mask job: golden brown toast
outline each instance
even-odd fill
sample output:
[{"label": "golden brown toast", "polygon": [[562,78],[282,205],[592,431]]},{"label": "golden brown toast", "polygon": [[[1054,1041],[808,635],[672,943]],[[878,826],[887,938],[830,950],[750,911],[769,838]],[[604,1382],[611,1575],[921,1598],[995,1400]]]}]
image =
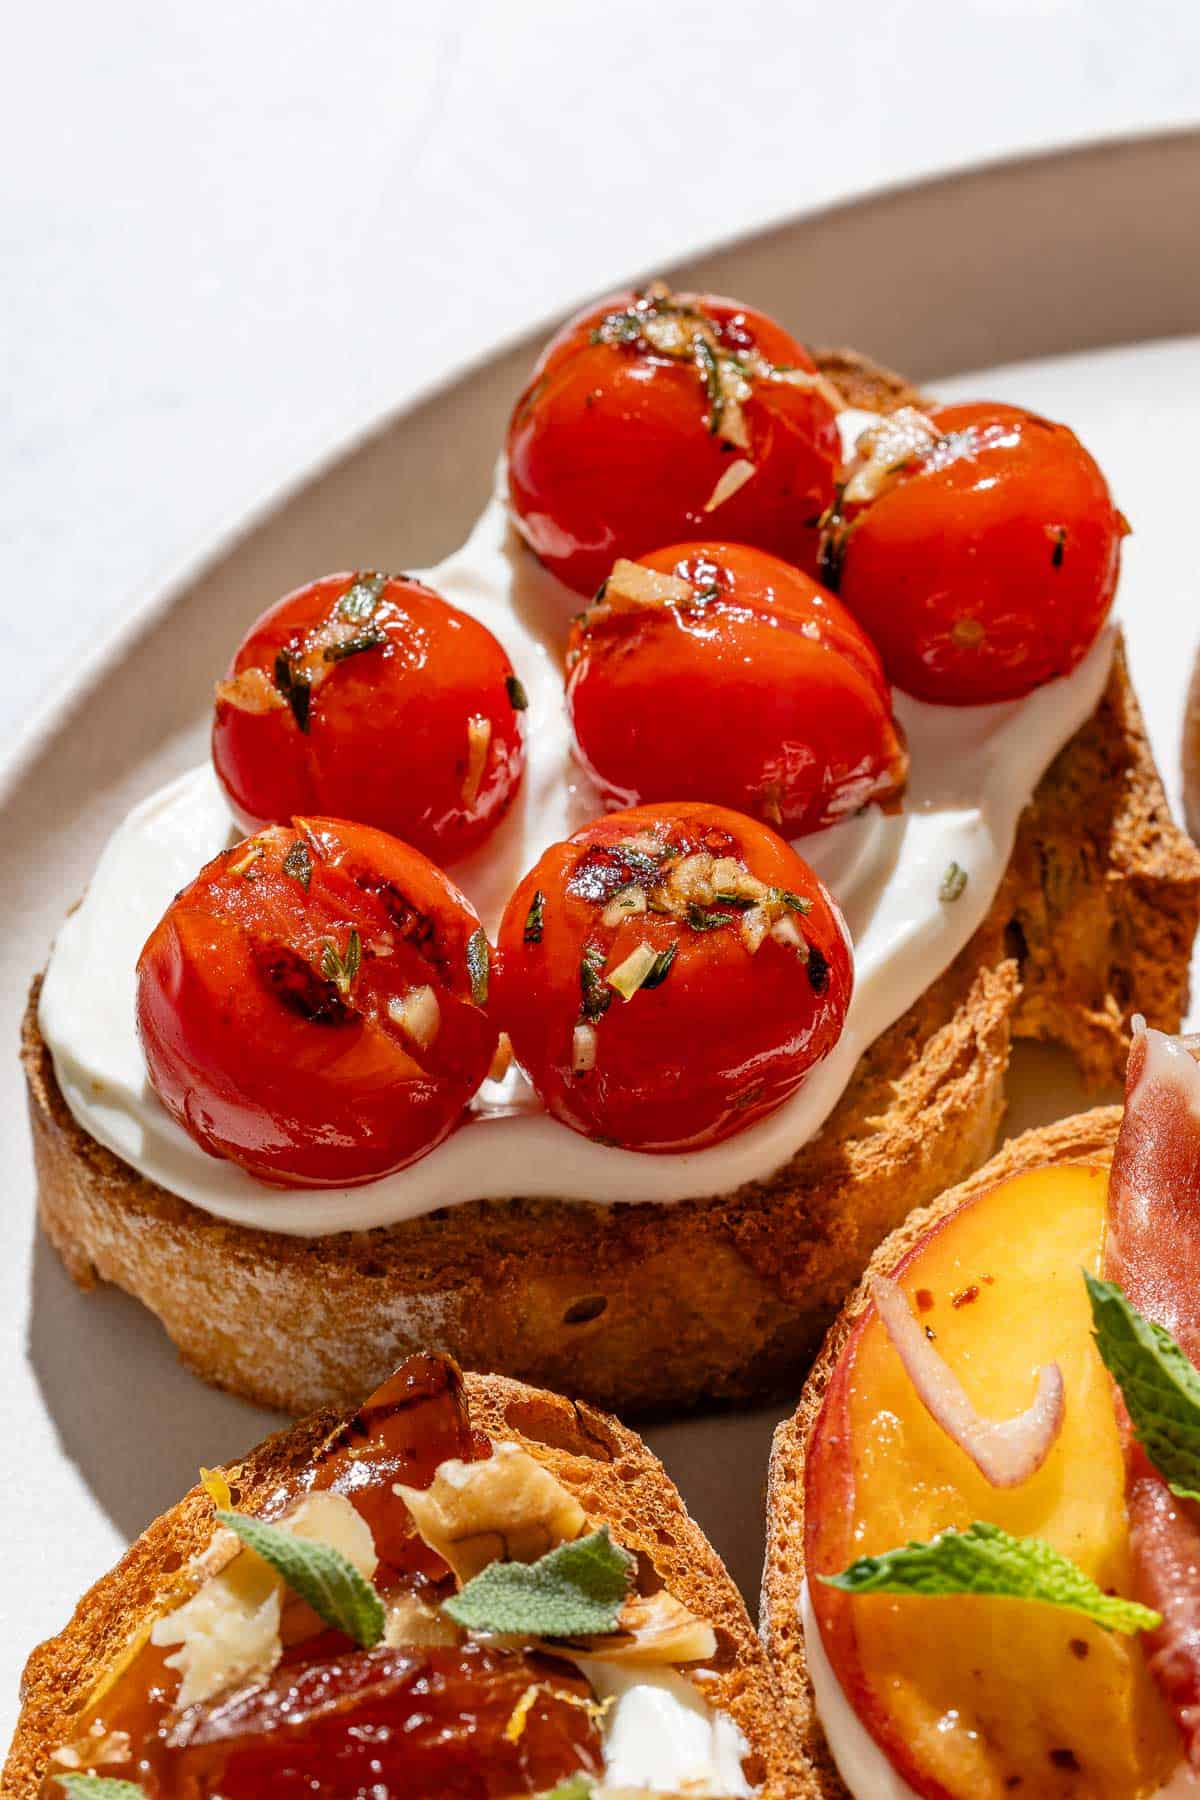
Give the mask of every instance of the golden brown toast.
[{"label": "golden brown toast", "polygon": [[[386,1229],[307,1240],[225,1224],[146,1180],[79,1129],[66,1107],[36,1025],[36,984],[23,1034],[43,1225],[79,1284],[114,1281],[156,1312],[190,1366],[210,1382],[294,1413],[353,1402],[409,1351],[437,1343],[468,1366],[498,1370],[632,1413],[765,1394],[795,1381],[874,1246],[910,1212],[976,1167],[990,1152],[1001,1116],[1011,1037],[1039,1037],[1068,1045],[1091,1083],[1120,1080],[1133,1004],[1161,1029],[1178,1029],[1186,999],[1190,950],[1200,915],[1200,855],[1171,819],[1120,649],[1101,705],[1051,765],[1024,812],[1008,871],[988,916],[956,961],[866,1053],[827,1125],[770,1179],[701,1201],[607,1207],[518,1197],[506,1201],[464,1203]],[[819,358],[849,403],[882,410],[920,398],[897,377],[844,350]]]},{"label": "golden brown toast", "polygon": [[767,1535],[760,1615],[760,1633],[816,1773],[812,1783],[799,1791],[804,1800],[852,1800],[830,1756],[815,1710],[798,1610],[804,1578],[804,1472],[806,1449],[829,1382],[854,1323],[868,1304],[868,1284],[873,1277],[888,1274],[931,1227],[969,1198],[1010,1177],[1048,1163],[1109,1164],[1123,1113],[1120,1105],[1096,1109],[1013,1138],[977,1172],[913,1214],[877,1248],[860,1283],[841,1308],[805,1384],[797,1410],[775,1432],[768,1479]]},{"label": "golden brown toast", "polygon": [[[578,1500],[593,1525],[607,1523],[618,1541],[651,1565],[662,1584],[717,1632],[717,1653],[703,1691],[712,1706],[735,1719],[752,1749],[746,1772],[752,1784],[762,1783],[761,1800],[794,1800],[809,1788],[812,1778],[743,1602],[715,1552],[692,1519],[661,1465],[636,1435],[614,1419],[590,1407],[507,1379],[468,1374],[465,1380],[472,1424],[495,1442],[514,1442],[545,1465]],[[35,1800],[51,1750],[72,1737],[72,1719],[129,1641],[149,1619],[171,1609],[189,1589],[188,1561],[207,1547],[213,1532],[213,1503],[198,1486],[143,1532],[118,1564],[83,1597],[64,1630],[32,1652],[23,1676],[21,1712],[3,1776],[4,1800]],[[254,1513],[288,1478],[303,1469],[341,1418],[328,1410],[266,1440],[243,1461],[224,1470],[237,1508]]]}]

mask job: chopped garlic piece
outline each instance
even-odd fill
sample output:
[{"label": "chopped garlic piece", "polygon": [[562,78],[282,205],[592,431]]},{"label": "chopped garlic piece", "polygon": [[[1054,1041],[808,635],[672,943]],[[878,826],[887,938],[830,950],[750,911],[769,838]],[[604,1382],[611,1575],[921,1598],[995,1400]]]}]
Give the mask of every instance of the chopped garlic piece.
[{"label": "chopped garlic piece", "polygon": [[807,948],[803,937],[790,914],[785,913],[770,926],[770,934],[772,939],[793,948],[802,949]]},{"label": "chopped garlic piece", "polygon": [[770,929],[771,921],[764,907],[759,903],[742,914],[740,927],[745,944],[751,955],[756,954]]},{"label": "chopped garlic piece", "polygon": [[249,878],[255,866],[262,858],[264,854],[264,846],[257,842],[251,842],[241,857],[235,862],[229,865],[229,873],[236,875]]},{"label": "chopped garlic piece", "polygon": [[436,992],[432,986],[424,985],[411,991],[404,998],[392,997],[387,1006],[388,1017],[420,1048],[427,1049],[437,1037],[441,1021],[440,1006]]},{"label": "chopped garlic piece", "polygon": [[644,890],[636,884],[630,884],[613,895],[606,906],[601,916],[601,924],[610,927],[618,925],[627,917],[647,911],[647,902]]},{"label": "chopped garlic piece", "polygon": [[722,857],[715,860],[712,872],[712,884],[716,894],[730,894],[740,899],[759,900],[765,897],[769,891],[767,885],[757,878],[737,859],[730,857]]},{"label": "chopped garlic piece", "polygon": [[746,458],[740,458],[728,465],[720,477],[702,510],[706,513],[716,510],[741,489],[757,472],[754,464]]},{"label": "chopped garlic piece", "polygon": [[[199,1564],[206,1569],[234,1548],[233,1558],[219,1574],[210,1576],[188,1602],[154,1622],[149,1638],[157,1647],[180,1646],[176,1654],[166,1659],[168,1666],[179,1670],[182,1678],[177,1703],[180,1708],[209,1699],[237,1681],[266,1676],[276,1667],[282,1654],[279,1631],[284,1581],[270,1566],[229,1531],[218,1531]],[[330,1545],[347,1557],[367,1580],[373,1576],[378,1562],[370,1529],[345,1495],[320,1492],[308,1495],[294,1511],[273,1523],[297,1536]]]},{"label": "chopped garlic piece", "polygon": [[496,1049],[488,1073],[488,1079],[495,1081],[503,1080],[513,1062],[513,1047],[508,1033],[501,1031],[498,1036]]},{"label": "chopped garlic piece", "polygon": [[844,411],[845,401],[837,386],[819,370],[810,371],[797,368],[782,368],[764,364],[762,371],[755,369],[754,373],[770,381],[799,388],[808,388],[822,396],[835,412]]},{"label": "chopped garlic piece", "polygon": [[657,959],[657,953],[650,944],[643,942],[637,946],[615,969],[605,975],[604,980],[620,994],[626,1002],[630,1001],[639,990],[651,972]]},{"label": "chopped garlic piece", "polygon": [[462,1584],[496,1560],[533,1562],[552,1549],[583,1534],[588,1522],[578,1502],[541,1463],[513,1444],[499,1444],[490,1458],[474,1462],[451,1460],[441,1463],[429,1488],[422,1490],[395,1484],[394,1491],[405,1503],[423,1540],[447,1561]]},{"label": "chopped garlic piece", "polygon": [[282,1653],[279,1630],[283,1584],[273,1569],[254,1553],[245,1548],[221,1575],[210,1578],[186,1604],[154,1622],[150,1641],[160,1647],[179,1645],[177,1653],[165,1659],[168,1667],[179,1670],[182,1677],[177,1704],[182,1708],[210,1699],[233,1682],[266,1676],[277,1666]]},{"label": "chopped garlic piece", "polygon": [[477,798],[485,769],[492,735],[491,721],[484,716],[475,715],[468,719],[468,752],[467,769],[460,795],[464,806],[470,807]]},{"label": "chopped garlic piece", "polygon": [[694,599],[693,585],[682,578],[659,572],[621,557],[615,564],[604,588],[604,602],[613,610],[672,604],[687,605]]},{"label": "chopped garlic piece", "polygon": [[388,1647],[452,1647],[460,1642],[461,1632],[445,1613],[428,1605],[414,1593],[402,1592],[388,1604],[383,1641]]},{"label": "chopped garlic piece", "polygon": [[287,703],[265,670],[251,666],[232,679],[216,683],[216,699],[218,703],[232,706],[238,710],[251,714],[262,714],[274,710],[286,709]]},{"label": "chopped garlic piece", "polygon": [[874,500],[893,482],[906,462],[929,451],[939,440],[939,433],[929,418],[915,408],[905,407],[880,419],[860,434],[856,446],[857,454],[850,466],[842,498],[844,503],[857,504]]},{"label": "chopped garlic piece", "polygon": [[583,1074],[588,1072],[595,1066],[598,1044],[597,1034],[593,1026],[583,1022],[575,1027],[573,1035],[572,1058],[572,1069],[575,1074]]}]

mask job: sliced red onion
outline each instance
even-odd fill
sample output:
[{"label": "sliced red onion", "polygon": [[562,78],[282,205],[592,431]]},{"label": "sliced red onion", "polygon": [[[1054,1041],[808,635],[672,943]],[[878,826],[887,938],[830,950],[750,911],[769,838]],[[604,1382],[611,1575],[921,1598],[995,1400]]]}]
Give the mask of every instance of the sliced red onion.
[{"label": "sliced red onion", "polygon": [[995,1487],[1014,1487],[1026,1481],[1042,1466],[1062,1429],[1065,1413],[1064,1383],[1058,1363],[1051,1363],[1040,1369],[1034,1403],[1024,1412],[1003,1422],[984,1418],[977,1412],[958,1379],[928,1337],[912,1311],[903,1290],[891,1279],[880,1277],[871,1282],[871,1299],[922,1403],[939,1426],[969,1456],[986,1480]]}]

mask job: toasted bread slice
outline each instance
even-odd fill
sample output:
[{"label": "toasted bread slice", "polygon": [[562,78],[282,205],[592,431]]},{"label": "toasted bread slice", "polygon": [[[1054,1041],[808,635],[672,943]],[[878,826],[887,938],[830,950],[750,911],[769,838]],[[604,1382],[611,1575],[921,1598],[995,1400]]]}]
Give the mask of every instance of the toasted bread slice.
[{"label": "toasted bread slice", "polygon": [[[662,1466],[637,1436],[615,1419],[580,1403],[508,1379],[467,1374],[466,1387],[472,1425],[496,1443],[513,1442],[546,1466],[579,1501],[592,1525],[607,1524],[618,1541],[653,1568],[660,1582],[716,1632],[718,1651],[702,1690],[711,1707],[734,1718],[752,1749],[745,1772],[764,1800],[794,1800],[811,1786],[811,1775],[746,1609],[723,1565],[691,1517]],[[145,1622],[177,1605],[188,1581],[187,1562],[207,1547],[213,1532],[213,1503],[199,1486],[144,1531],[117,1566],[84,1595],[66,1629],[33,1651],[23,1675],[22,1708],[2,1779],[5,1800],[35,1800],[52,1750],[72,1737],[72,1719]],[[253,1513],[312,1460],[315,1451],[343,1418],[328,1410],[266,1440],[242,1462],[224,1471],[238,1509]]]},{"label": "toasted bread slice", "polygon": [[[606,1207],[549,1200],[471,1201],[385,1229],[306,1240],[225,1224],[146,1180],[77,1127],[63,1100],[30,1003],[23,1038],[43,1224],[77,1282],[115,1281],[157,1313],[188,1364],[211,1382],[293,1413],[353,1401],[410,1350],[437,1341],[464,1363],[564,1389],[627,1412],[762,1395],[796,1378],[874,1246],[909,1212],[976,1167],[993,1147],[1013,1033],[1067,1044],[1092,1083],[1120,1079],[1131,994],[1152,1025],[1177,1030],[1186,999],[1190,950],[1200,915],[1200,856],[1171,819],[1120,649],[1099,709],[1056,758],[1026,808],[1009,868],[988,917],[956,961],[868,1051],[823,1131],[771,1178],[703,1201]],[[848,352],[825,352],[821,364],[851,404],[883,410],[920,398],[897,377]]]},{"label": "toasted bread slice", "polygon": [[973,1196],[1013,1176],[1049,1163],[1110,1163],[1122,1116],[1120,1105],[1096,1109],[1013,1138],[976,1173],[913,1214],[877,1248],[860,1283],[842,1307],[811,1370],[795,1413],[775,1433],[769,1471],[767,1536],[760,1615],[762,1637],[816,1773],[814,1786],[804,1792],[806,1800],[852,1800],[831,1758],[815,1710],[798,1610],[804,1578],[804,1474],[806,1449],[832,1375],[853,1326],[867,1305],[869,1280],[890,1273],[932,1226]]}]

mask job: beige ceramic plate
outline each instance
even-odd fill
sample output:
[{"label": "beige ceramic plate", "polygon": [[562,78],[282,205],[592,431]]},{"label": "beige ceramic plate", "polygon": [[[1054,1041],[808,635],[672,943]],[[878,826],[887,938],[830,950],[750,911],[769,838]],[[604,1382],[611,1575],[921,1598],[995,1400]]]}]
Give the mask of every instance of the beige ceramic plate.
[{"label": "beige ceramic plate", "polygon": [[[1200,292],[1200,134],[1184,134],[1005,164],[866,198],[715,252],[671,275],[753,301],[810,341],[854,344],[941,390],[1016,398],[1072,422],[1099,457],[1135,527],[1121,605],[1159,757],[1173,782],[1187,664],[1196,635],[1190,523],[1196,511],[1193,395],[1200,390]],[[203,755],[212,682],[248,621],[276,596],[315,573],[346,566],[425,566],[458,544],[483,500],[508,409],[543,330],[372,429],[270,503],[138,610],[61,691],[0,774],[0,990],[12,1051],[26,986],[106,835],[131,802]],[[14,1054],[0,1060],[5,1182],[0,1220],[0,1433],[6,1465],[0,1500],[6,1576],[0,1586],[0,1742],[7,1739],[21,1660],[139,1529],[193,1481],[197,1467],[237,1455],[275,1423],[269,1416],[204,1388],[179,1367],[155,1320],[114,1291],[78,1296],[36,1231],[23,1095]],[[649,1435],[751,1598],[759,1580],[761,1494],[771,1414],[663,1426]],[[1058,1057],[1027,1054],[1014,1081],[1014,1117],[1027,1124],[1077,1109],[1079,1091]]]}]

